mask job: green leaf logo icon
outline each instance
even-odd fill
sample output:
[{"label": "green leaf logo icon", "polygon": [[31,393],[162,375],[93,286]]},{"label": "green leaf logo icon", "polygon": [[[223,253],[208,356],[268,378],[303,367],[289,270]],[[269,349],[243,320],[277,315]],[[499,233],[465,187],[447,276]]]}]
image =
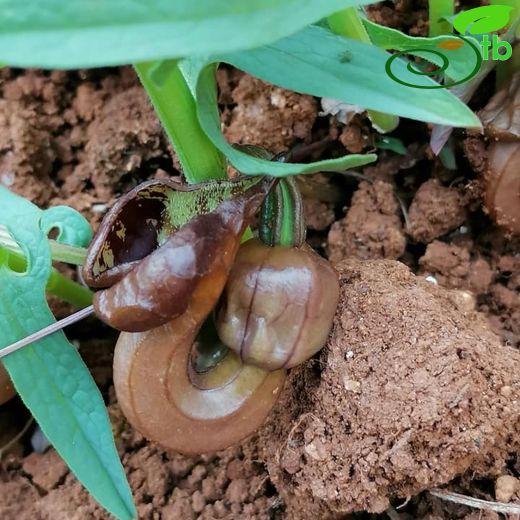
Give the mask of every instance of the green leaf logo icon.
[{"label": "green leaf logo icon", "polygon": [[510,6],[504,5],[495,5],[491,6],[484,6],[468,10],[461,13],[455,18],[453,23],[456,30],[461,34],[468,32],[473,35],[476,34],[482,34],[497,31],[508,25],[511,11],[514,9]]}]

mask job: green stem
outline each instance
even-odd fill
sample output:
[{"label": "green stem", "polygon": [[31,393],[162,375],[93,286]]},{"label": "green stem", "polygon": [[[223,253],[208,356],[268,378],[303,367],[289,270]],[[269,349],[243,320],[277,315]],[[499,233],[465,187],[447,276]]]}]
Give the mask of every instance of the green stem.
[{"label": "green stem", "polygon": [[455,11],[454,0],[429,0],[429,36],[434,37],[451,33],[451,24],[441,18],[453,16]]},{"label": "green stem", "polygon": [[210,141],[201,127],[198,119],[195,100],[176,60],[165,60],[138,64],[134,65],[141,82],[146,90],[181,163],[185,177],[189,183],[196,183],[219,178],[226,178],[226,165],[224,157],[221,153]]},{"label": "green stem", "polygon": [[[328,24],[332,31],[339,35],[365,43],[370,44],[371,42],[358,11],[356,7],[350,7],[337,12],[328,17]],[[392,131],[399,125],[399,117],[394,115],[370,110],[367,113],[375,129],[381,133],[387,133]]]},{"label": "green stem", "polygon": [[80,247],[72,246],[65,244],[60,243],[54,240],[49,240],[50,247],[53,260],[80,266],[84,264],[87,253],[87,249]]},{"label": "green stem", "polygon": [[263,203],[260,217],[259,236],[264,243],[272,247],[278,245],[296,247],[300,247],[305,240],[306,231],[302,198],[294,177],[290,176],[281,179],[271,190]]},{"label": "green stem", "polygon": [[[93,295],[90,290],[66,277],[53,268],[47,283],[46,290],[49,294],[53,294],[62,300],[71,304],[79,308],[85,307],[91,304]],[[8,261],[11,268],[18,272],[24,272],[27,267],[25,259],[21,254],[10,251]]]},{"label": "green stem", "polygon": [[[51,255],[53,260],[71,264],[74,265],[83,265],[86,257],[87,249],[81,247],[73,246],[61,243],[54,240],[49,240],[51,251]],[[4,226],[0,225],[0,246],[14,253],[22,253],[22,250]]]},{"label": "green stem", "polygon": [[337,12],[329,16],[328,20],[329,26],[334,33],[365,43],[371,43],[368,33],[365,28],[358,11],[356,7],[350,7]]}]

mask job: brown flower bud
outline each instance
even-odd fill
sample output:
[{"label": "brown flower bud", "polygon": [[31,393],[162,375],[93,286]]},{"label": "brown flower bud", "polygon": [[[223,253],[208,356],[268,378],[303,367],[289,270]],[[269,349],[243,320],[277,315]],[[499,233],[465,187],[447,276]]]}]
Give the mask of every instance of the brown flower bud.
[{"label": "brown flower bud", "polygon": [[217,317],[217,331],[224,344],[239,354],[243,361],[269,370],[292,367],[307,360],[324,345],[330,331],[339,296],[339,284],[337,275],[332,266],[305,244],[300,248],[280,246],[270,247],[255,238],[241,246],[224,291]]}]

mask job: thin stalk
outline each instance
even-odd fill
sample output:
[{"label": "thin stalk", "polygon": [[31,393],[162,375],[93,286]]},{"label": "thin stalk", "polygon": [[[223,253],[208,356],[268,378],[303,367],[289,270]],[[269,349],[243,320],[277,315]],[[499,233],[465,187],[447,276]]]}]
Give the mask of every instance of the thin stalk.
[{"label": "thin stalk", "polygon": [[94,314],[94,307],[90,305],[62,319],[47,326],[40,330],[5,347],[0,350],[0,359],[33,343],[49,336],[59,331],[68,326],[78,322],[93,314]]},{"label": "thin stalk", "polygon": [[306,230],[302,197],[294,177],[289,176],[281,179],[271,190],[267,196],[262,206],[260,218],[259,235],[260,239],[266,244],[272,247],[279,245],[294,247],[300,247],[305,240]]},{"label": "thin stalk", "polygon": [[451,26],[449,22],[443,20],[443,18],[453,16],[455,12],[454,0],[429,0],[429,36],[433,37],[451,33]]},{"label": "thin stalk", "polygon": [[[71,280],[53,268],[49,277],[46,288],[46,292],[54,295],[60,299],[77,307],[82,308],[88,306],[92,303],[93,294],[90,290],[78,283]],[[10,252],[8,261],[11,268],[18,272],[25,272],[27,265],[25,258],[20,253]]]},{"label": "thin stalk", "polygon": [[182,166],[184,175],[190,184],[197,183],[213,179],[226,178],[226,165],[224,156],[211,142],[201,127],[198,119],[195,100],[177,61],[171,60],[143,63],[134,65],[136,71],[154,106],[169,139],[173,146]]},{"label": "thin stalk", "polygon": [[511,504],[484,500],[440,489],[433,489],[428,492],[434,496],[441,499],[481,510],[486,510],[504,514],[507,515],[516,515],[520,514],[520,505],[516,504]]},{"label": "thin stalk", "polygon": [[[75,265],[83,265],[86,257],[87,250],[84,248],[63,244],[54,240],[49,240],[51,251],[52,259],[58,261]],[[12,237],[4,226],[0,225],[0,246],[14,253],[23,253],[23,251]]]},{"label": "thin stalk", "polygon": [[[337,12],[328,17],[328,24],[332,31],[339,35],[347,37],[370,45],[371,41],[356,7],[350,7]],[[382,133],[387,133],[392,131],[398,126],[399,122],[398,116],[370,110],[366,111],[376,130]]]}]

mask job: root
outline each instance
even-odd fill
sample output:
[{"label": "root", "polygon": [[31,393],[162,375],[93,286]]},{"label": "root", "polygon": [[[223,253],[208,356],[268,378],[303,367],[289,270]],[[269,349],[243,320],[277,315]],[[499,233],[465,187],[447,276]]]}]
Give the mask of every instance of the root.
[{"label": "root", "polygon": [[30,428],[34,421],[33,417],[31,417],[24,426],[20,432],[4,445],[0,448],[0,460],[1,460],[5,452],[11,448],[28,430]]}]

